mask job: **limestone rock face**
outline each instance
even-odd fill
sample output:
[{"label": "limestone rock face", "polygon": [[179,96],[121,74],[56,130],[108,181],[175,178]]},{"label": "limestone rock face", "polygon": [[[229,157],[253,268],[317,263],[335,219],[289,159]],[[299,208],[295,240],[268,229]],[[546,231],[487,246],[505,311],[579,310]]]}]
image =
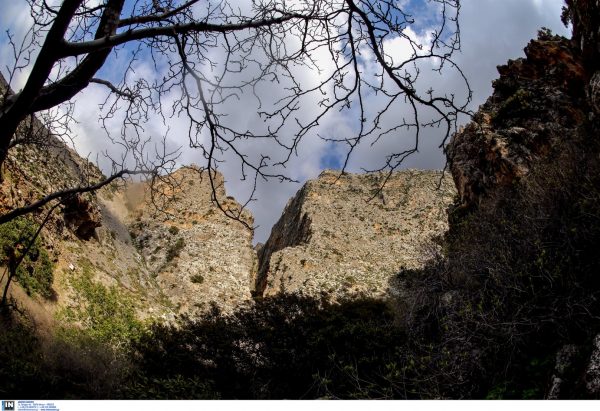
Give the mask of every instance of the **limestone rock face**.
[{"label": "limestone rock face", "polygon": [[[72,279],[91,272],[93,282],[109,287],[115,287],[134,302],[136,313],[141,318],[172,320],[176,315],[209,308],[212,302],[226,310],[250,300],[250,290],[256,268],[256,255],[252,247],[252,229],[226,217],[211,201],[211,191],[207,176],[197,169],[189,167],[160,178],[154,194],[163,194],[151,198],[147,183],[130,184],[124,188],[113,184],[94,192],[63,199],[63,206],[52,214],[42,233],[44,246],[55,263],[53,288],[57,296],[56,302],[42,301],[47,312],[58,312],[64,307],[78,307],[81,297],[72,285]],[[93,183],[104,178],[100,170],[50,133],[35,116],[31,128],[27,123],[22,128],[35,130],[31,144],[24,144],[11,149],[4,167],[4,180],[0,186],[0,213],[34,202],[48,193]],[[239,204],[225,194],[222,175],[215,175],[217,196],[224,208],[239,209]],[[50,205],[31,216],[38,222],[43,219]],[[240,218],[249,226],[253,225],[252,217],[245,211]],[[0,74],[0,92],[8,85]]]},{"label": "limestone rock face", "polygon": [[[128,223],[133,241],[143,257],[149,270],[155,275],[158,284],[179,312],[194,312],[208,309],[213,303],[226,311],[251,300],[250,290],[256,268],[256,254],[252,246],[252,232],[253,219],[249,212],[243,211],[241,218],[248,226],[229,218],[211,201],[212,191],[207,173],[193,167],[186,167],[176,171],[154,188],[165,195],[168,201],[158,205],[152,202],[148,184],[132,185],[124,194],[124,201],[129,209]],[[219,173],[214,178],[217,188],[217,196],[224,209],[239,210],[241,206],[231,197],[227,197],[223,185],[223,177]]]},{"label": "limestone rock face", "polygon": [[379,192],[385,174],[341,175],[335,171],[325,171],[315,180],[308,182],[287,205],[283,215],[273,228],[269,239],[259,252],[260,263],[257,278],[256,294],[269,296],[284,292],[336,299],[343,297],[362,296],[378,297],[401,292],[392,278],[402,268],[418,268],[432,251],[432,238],[443,234],[447,226],[446,210],[455,193],[450,176],[442,178],[441,172],[408,170],[394,173]]},{"label": "limestone rock face", "polygon": [[[23,142],[10,149],[2,171],[5,180],[0,185],[0,215],[15,208],[33,203],[48,193],[86,185],[91,181],[99,181],[102,177],[102,173],[96,166],[80,156],[60,139],[52,134],[38,118],[34,116],[24,121],[17,130],[18,140]],[[77,236],[83,239],[90,239],[94,234],[94,230],[103,225],[96,198],[93,194],[86,193],[63,199],[66,213],[62,217],[51,215],[48,226],[53,227],[52,233],[56,234],[65,225]],[[9,86],[0,73],[0,99]],[[49,207],[45,207],[40,211],[47,211]]]},{"label": "limestone rock face", "polygon": [[586,88],[589,76],[579,56],[579,51],[566,39],[549,35],[542,32],[538,40],[533,40],[525,49],[527,58],[510,61],[507,65],[498,67],[500,78],[494,82],[494,93],[479,110],[472,122],[454,136],[447,148],[448,163],[462,202],[466,206],[476,205],[500,187],[508,187],[516,180],[527,174],[535,161],[549,153],[552,146],[558,141],[572,138],[587,117]]}]

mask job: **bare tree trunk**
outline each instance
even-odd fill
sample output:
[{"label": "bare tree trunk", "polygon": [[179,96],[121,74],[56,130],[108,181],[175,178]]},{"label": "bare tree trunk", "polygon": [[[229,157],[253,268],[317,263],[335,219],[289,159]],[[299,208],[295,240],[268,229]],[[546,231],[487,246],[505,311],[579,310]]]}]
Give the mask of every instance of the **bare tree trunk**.
[{"label": "bare tree trunk", "polygon": [[18,116],[12,116],[2,115],[0,118],[0,183],[2,183],[4,179],[3,174],[3,167],[8,154],[9,147],[12,139],[22,118],[15,118]]},{"label": "bare tree trunk", "polygon": [[[27,115],[50,108],[70,99],[80,91],[87,87],[92,77],[104,64],[112,49],[108,47],[88,54],[83,60],[73,71],[60,81],[50,86],[44,86],[56,61],[65,56],[60,54],[65,43],[64,36],[72,19],[83,0],[64,0],[49,31],[23,90],[5,101],[0,113],[0,183],[2,179],[1,170],[7,156],[11,141],[20,123]],[[100,39],[115,33],[118,26],[119,17],[124,5],[124,0],[109,0],[101,17],[95,39]]]},{"label": "bare tree trunk", "polygon": [[10,261],[9,264],[9,276],[8,276],[6,284],[4,288],[2,299],[0,303],[0,307],[5,308],[7,307],[7,298],[8,292],[11,282],[14,277],[16,273],[16,267],[13,261]]}]

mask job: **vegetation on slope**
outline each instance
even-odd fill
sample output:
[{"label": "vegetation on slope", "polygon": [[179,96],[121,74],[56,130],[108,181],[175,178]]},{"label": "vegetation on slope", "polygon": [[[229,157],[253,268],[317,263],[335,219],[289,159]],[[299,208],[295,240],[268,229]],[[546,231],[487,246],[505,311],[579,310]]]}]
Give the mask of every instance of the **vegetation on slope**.
[{"label": "vegetation on slope", "polygon": [[21,217],[4,224],[0,225],[0,265],[5,266],[4,270],[7,278],[6,288],[10,285],[10,281],[14,279],[19,282],[29,295],[37,293],[47,298],[52,297],[53,265],[46,251],[43,247],[41,238],[38,234],[38,224],[29,219]]},{"label": "vegetation on slope", "polygon": [[[596,256],[600,237],[600,152],[598,120],[590,112],[568,136],[541,147],[525,176],[498,187],[491,184],[484,199],[468,208],[459,206],[450,211],[450,230],[443,243],[443,251],[422,269],[401,271],[398,276],[406,291],[401,298],[390,296],[387,302],[367,299],[326,303],[315,298],[287,295],[265,298],[226,314],[216,308],[196,318],[181,318],[177,324],[143,325],[132,316],[131,303],[116,290],[93,282],[91,271],[71,281],[85,298],[66,315],[81,328],[43,341],[35,328],[16,312],[1,317],[0,350],[0,395],[8,397],[153,398],[545,398],[557,372],[561,376],[560,398],[590,398],[600,394],[588,391],[586,376],[592,344],[600,331],[600,259]],[[528,102],[537,94],[515,91],[494,121],[531,117],[535,110]],[[568,363],[558,367],[557,355],[567,347],[574,354]]]},{"label": "vegetation on slope", "polygon": [[[452,397],[541,398],[547,394],[556,363],[556,353],[567,344],[578,346],[579,360],[588,358],[591,342],[600,329],[600,261],[597,257],[597,245],[600,241],[600,167],[598,163],[599,145],[592,137],[558,145],[553,152],[524,179],[503,191],[492,200],[464,216],[452,215],[455,220],[447,239],[445,257],[421,272],[404,274],[411,285],[409,293],[413,299],[408,305],[417,308],[410,321],[418,331],[415,338],[434,344],[435,361],[432,368],[438,370],[434,385],[426,388],[427,392]],[[588,395],[583,390],[584,363],[569,371],[574,373],[562,395],[576,397]]]}]

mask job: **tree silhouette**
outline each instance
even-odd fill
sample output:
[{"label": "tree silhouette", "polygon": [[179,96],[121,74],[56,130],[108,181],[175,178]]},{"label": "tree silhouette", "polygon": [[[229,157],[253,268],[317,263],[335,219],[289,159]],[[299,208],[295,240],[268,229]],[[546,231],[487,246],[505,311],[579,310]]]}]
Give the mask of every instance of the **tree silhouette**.
[{"label": "tree silhouette", "polygon": [[[386,136],[405,133],[415,141],[411,148],[387,154],[381,170],[394,171],[408,155],[418,151],[422,127],[442,127],[442,145],[454,129],[458,113],[464,112],[471,92],[465,78],[466,101],[458,102],[453,95],[439,95],[419,78],[424,67],[440,72],[446,67],[462,73],[451,58],[460,45],[458,17],[460,0],[430,0],[427,6],[428,15],[416,20],[411,3],[388,0],[302,0],[298,1],[262,0],[247,2],[180,0],[66,0],[54,5],[44,0],[27,0],[33,24],[22,40],[7,32],[15,59],[5,72],[9,84],[22,69],[30,72],[23,88],[13,93],[7,88],[0,103],[0,171],[10,149],[23,144],[42,145],[45,135],[33,137],[33,115],[42,118],[52,134],[64,135],[73,117],[74,97],[92,83],[106,87],[107,96],[98,113],[107,139],[123,147],[119,158],[109,157],[113,168],[108,178],[48,194],[38,201],[1,216],[0,223],[36,209],[69,193],[92,191],[116,179],[132,174],[161,175],[173,168],[179,152],[167,150],[166,145],[154,149],[144,126],[151,118],[160,118],[168,126],[170,120],[187,124],[189,146],[201,151],[214,189],[214,173],[228,154],[239,160],[241,178],[267,179],[292,180],[282,171],[308,133],[314,133],[327,116],[337,112],[347,112],[353,134],[342,137],[321,136],[324,140],[345,145],[344,170],[355,148],[363,142],[375,143]],[[257,126],[237,126],[228,110],[245,110],[249,98],[256,104]],[[249,155],[248,142],[278,145],[285,155],[273,160],[267,154]],[[161,75],[156,81],[134,75],[137,61],[149,61]],[[366,107],[366,97],[377,93],[382,103],[378,108]],[[390,123],[402,105],[410,108],[410,115]],[[106,124],[117,117],[123,122],[118,133]],[[422,39],[414,34],[425,26],[433,28]],[[299,76],[300,70],[311,75]]]}]

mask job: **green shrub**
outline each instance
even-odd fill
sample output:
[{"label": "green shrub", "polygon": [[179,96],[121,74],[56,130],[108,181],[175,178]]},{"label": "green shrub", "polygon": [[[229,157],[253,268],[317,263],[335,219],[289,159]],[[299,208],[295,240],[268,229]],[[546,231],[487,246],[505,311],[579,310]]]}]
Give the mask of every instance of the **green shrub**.
[{"label": "green shrub", "polygon": [[192,283],[201,284],[204,282],[204,277],[200,274],[194,274],[190,279]]},{"label": "green shrub", "polygon": [[[9,267],[16,264],[22,259],[21,263],[16,267],[15,278],[24,288],[28,294],[38,293],[47,298],[52,297],[53,265],[46,251],[42,245],[41,236],[38,236],[31,245],[31,241],[37,231],[39,226],[34,222],[28,219],[20,217],[0,225],[0,263]],[[23,258],[23,255],[26,251],[27,253]]]},{"label": "green shrub", "polygon": [[[143,331],[143,325],[136,317],[134,301],[116,286],[107,287],[94,281],[91,266],[84,261],[81,265],[83,273],[70,276],[69,283],[73,289],[76,303],[65,308],[58,313],[58,317],[70,323],[77,323],[82,325],[84,329],[84,334],[94,340],[116,346],[122,346],[138,339]],[[65,328],[62,335],[68,339],[75,339],[82,331],[69,328]]]},{"label": "green shrub", "polygon": [[185,246],[185,240],[181,237],[173,244],[171,244],[167,250],[166,255],[166,261],[169,262],[173,260],[174,258],[178,257],[181,251]]}]

